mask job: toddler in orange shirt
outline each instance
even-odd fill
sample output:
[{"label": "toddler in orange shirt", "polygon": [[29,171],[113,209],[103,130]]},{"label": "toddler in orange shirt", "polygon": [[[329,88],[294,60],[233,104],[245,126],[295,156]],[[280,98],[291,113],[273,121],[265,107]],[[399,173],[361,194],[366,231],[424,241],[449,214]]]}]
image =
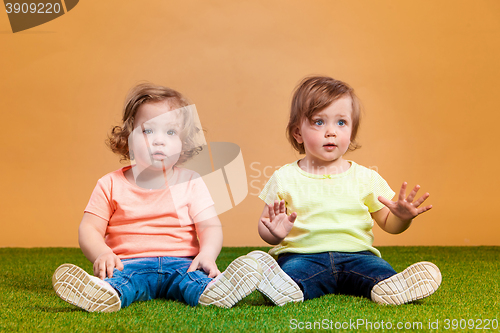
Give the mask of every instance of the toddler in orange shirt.
[{"label": "toddler in orange shirt", "polygon": [[182,94],[172,89],[151,84],[140,84],[131,90],[125,104],[122,125],[114,127],[108,141],[110,148],[125,160],[132,160],[136,163],[105,175],[98,182],[91,196],[79,228],[79,243],[84,254],[93,264],[94,277],[73,264],[62,264],[55,272],[52,279],[54,290],[62,299],[87,311],[114,312],[134,302],[160,298],[177,300],[192,305],[214,305],[228,308],[256,289],[262,278],[262,270],[257,260],[251,256],[242,256],[233,261],[223,273],[219,272],[215,261],[222,247],[222,230],[209,191],[198,173],[178,166],[195,156],[202,148],[196,138],[202,131],[195,120],[195,109]]}]

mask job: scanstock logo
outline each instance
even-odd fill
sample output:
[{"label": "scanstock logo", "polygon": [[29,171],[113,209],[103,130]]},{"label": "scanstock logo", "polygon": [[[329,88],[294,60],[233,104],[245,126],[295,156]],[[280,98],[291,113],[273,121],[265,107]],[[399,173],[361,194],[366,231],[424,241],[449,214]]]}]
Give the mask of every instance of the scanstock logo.
[{"label": "scanstock logo", "polygon": [[17,0],[3,0],[13,33],[29,29],[55,19],[65,14],[74,8],[78,4],[79,0],[63,0],[57,1],[51,0],[41,1]]}]

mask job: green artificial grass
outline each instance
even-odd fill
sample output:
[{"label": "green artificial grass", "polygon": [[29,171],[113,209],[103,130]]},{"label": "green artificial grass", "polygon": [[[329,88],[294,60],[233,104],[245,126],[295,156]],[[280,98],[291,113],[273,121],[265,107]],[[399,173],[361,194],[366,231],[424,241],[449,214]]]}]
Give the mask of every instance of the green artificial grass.
[{"label": "green artificial grass", "polygon": [[[429,298],[401,306],[380,306],[364,298],[340,295],[330,295],[304,302],[277,307],[265,300],[258,292],[254,292],[231,309],[223,309],[215,307],[193,307],[174,301],[160,299],[146,302],[138,302],[115,313],[88,313],[59,299],[51,287],[51,274],[62,263],[73,263],[91,272],[91,265],[77,248],[36,248],[30,249],[0,248],[0,331],[45,332],[102,332],[106,331],[127,332],[195,332],[280,332],[320,330],[374,332],[469,331],[500,332],[499,322],[500,270],[500,247],[380,247],[383,257],[399,272],[412,263],[424,260],[434,262],[441,269],[443,281],[439,290]],[[257,248],[224,248],[217,262],[221,271],[234,259]]]}]

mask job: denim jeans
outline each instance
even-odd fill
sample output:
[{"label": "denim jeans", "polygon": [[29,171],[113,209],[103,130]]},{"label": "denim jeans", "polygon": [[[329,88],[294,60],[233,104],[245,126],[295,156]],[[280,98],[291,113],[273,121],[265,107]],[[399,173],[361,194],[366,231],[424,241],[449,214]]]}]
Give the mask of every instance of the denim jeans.
[{"label": "denim jeans", "polygon": [[121,271],[115,268],[113,272],[113,277],[105,279],[114,289],[118,291],[123,308],[136,301],[144,301],[159,298],[177,300],[188,304],[192,306],[196,306],[200,296],[208,284],[212,279],[208,277],[206,273],[199,270],[187,273],[188,268],[192,262],[192,258],[178,257],[148,257],[146,258],[122,259],[124,269]]},{"label": "denim jeans", "polygon": [[343,294],[359,296],[363,296],[371,299],[371,289],[379,282],[397,273],[385,260],[368,251],[350,253],[340,252],[328,252],[308,254],[285,253],[279,255],[278,262],[280,266],[299,286],[303,290],[305,300],[320,297],[326,294]]}]

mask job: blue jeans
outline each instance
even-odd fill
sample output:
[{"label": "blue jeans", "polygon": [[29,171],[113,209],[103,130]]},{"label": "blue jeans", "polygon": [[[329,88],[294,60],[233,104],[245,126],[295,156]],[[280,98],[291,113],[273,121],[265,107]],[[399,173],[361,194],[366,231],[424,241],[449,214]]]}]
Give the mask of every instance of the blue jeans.
[{"label": "blue jeans", "polygon": [[326,294],[343,294],[359,296],[363,296],[371,299],[371,289],[379,282],[397,273],[385,260],[368,251],[350,253],[340,252],[328,252],[308,254],[285,253],[279,255],[278,262],[280,266],[299,286],[303,290],[305,300],[320,297]]},{"label": "blue jeans", "polygon": [[104,279],[119,293],[122,308],[127,306],[136,301],[144,301],[158,298],[171,299],[181,301],[193,306],[197,305],[200,296],[208,284],[212,279],[207,276],[203,271],[198,270],[187,273],[188,268],[192,262],[192,258],[178,257],[148,257],[146,258],[123,259],[124,270],[120,271],[115,268],[113,272],[113,277]]}]

